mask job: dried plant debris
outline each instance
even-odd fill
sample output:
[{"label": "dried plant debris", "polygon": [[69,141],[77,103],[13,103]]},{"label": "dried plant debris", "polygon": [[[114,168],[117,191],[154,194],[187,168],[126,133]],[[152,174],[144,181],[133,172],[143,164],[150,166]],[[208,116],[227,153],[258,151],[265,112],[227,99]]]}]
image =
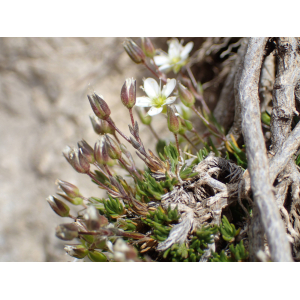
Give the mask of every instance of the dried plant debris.
[{"label": "dried plant debris", "polygon": [[[300,216],[299,193],[300,179],[298,166],[300,159],[295,156],[299,146],[299,119],[292,123],[292,111],[296,112],[295,104],[290,98],[289,76],[281,68],[281,60],[295,64],[291,70],[293,87],[299,82],[299,69],[297,55],[291,58],[290,54],[298,51],[299,40],[277,38],[279,61],[278,73],[267,76],[267,68],[275,66],[274,60],[263,61],[266,49],[267,39],[207,39],[199,50],[189,57],[194,45],[192,41],[186,44],[178,39],[170,39],[168,53],[155,49],[150,39],[143,38],[141,47],[128,38],[124,43],[125,50],[135,63],[144,65],[161,83],[152,78],[145,79],[143,86],[144,96],[136,98],[136,81],[132,78],[126,80],[121,90],[121,100],[129,114],[130,137],[126,136],[113,122],[110,108],[102,96],[93,91],[88,97],[95,116],[91,118],[93,127],[99,138],[93,148],[84,140],[78,143],[78,148],[68,147],[62,152],[70,165],[78,172],[90,177],[92,182],[107,193],[106,199],[82,195],[77,187],[65,181],[56,181],[63,192],[57,194],[79,209],[75,215],[66,203],[54,196],[49,197],[48,202],[55,213],[62,217],[70,217],[74,222],[58,225],[55,236],[66,241],[77,240],[77,244],[67,245],[65,250],[72,257],[94,261],[173,261],[183,262],[208,261],[221,262],[244,261],[288,261],[300,259]],[[223,127],[214,116],[206,102],[203,86],[207,88],[216,80],[220,80],[225,73],[229,76],[220,101],[226,106],[225,95],[230,94],[235,102],[235,116],[228,114],[231,119],[221,123],[233,124],[231,129]],[[221,59],[231,54],[231,70],[218,73],[217,78],[203,84],[197,81],[190,66],[205,61],[206,56],[218,54]],[[150,108],[147,114],[144,108],[138,110],[139,119],[153,134],[156,139],[156,153],[145,148],[133,110],[137,106]],[[150,124],[158,113],[166,114],[166,125],[175,143],[163,141]],[[269,109],[272,81],[279,82],[280,78],[286,81],[282,93],[274,92],[276,104],[271,115]],[[248,95],[244,82],[255,91],[262,87],[263,102],[261,108],[269,110],[259,119],[258,92]],[[288,108],[285,117],[284,135],[278,128],[281,116],[277,104],[281,101]],[[132,155],[122,141],[132,145],[137,155],[145,164],[145,169],[138,168]],[[194,117],[199,119],[205,128],[203,132],[198,132],[192,121]],[[262,63],[263,69],[260,84],[258,80]],[[266,145],[272,145],[267,158]],[[284,50],[283,43],[292,45]],[[272,229],[279,233],[277,237],[272,234]],[[121,177],[120,168],[127,174]],[[180,103],[173,105],[177,97]],[[237,49],[237,54],[231,52]]]}]

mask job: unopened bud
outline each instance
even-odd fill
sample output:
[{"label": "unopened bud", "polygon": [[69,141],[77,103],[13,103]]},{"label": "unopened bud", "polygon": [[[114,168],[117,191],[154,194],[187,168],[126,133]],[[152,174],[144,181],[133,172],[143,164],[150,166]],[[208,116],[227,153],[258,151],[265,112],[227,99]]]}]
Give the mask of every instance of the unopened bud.
[{"label": "unopened bud", "polygon": [[85,173],[89,172],[90,167],[89,163],[85,157],[84,157],[79,149],[71,148],[68,146],[67,145],[63,151],[63,155],[64,155],[66,159],[77,172],[81,173]]},{"label": "unopened bud", "polygon": [[88,95],[89,102],[96,116],[101,119],[105,120],[110,116],[111,112],[107,104],[98,94],[94,93],[90,95]]},{"label": "unopened bud", "polygon": [[98,164],[103,165],[101,164],[107,165],[110,161],[111,159],[108,153],[106,142],[104,136],[101,136],[99,140],[95,143],[94,150],[94,155],[96,160]]},{"label": "unopened bud", "polygon": [[136,101],[136,80],[135,80],[132,78],[127,78],[121,90],[121,100],[124,106],[128,108],[129,109],[133,107],[135,105]]},{"label": "unopened bud", "polygon": [[93,164],[95,161],[94,155],[94,151],[92,147],[84,140],[80,140],[82,141],[78,142],[78,146],[82,154],[90,164]]},{"label": "unopened bud", "polygon": [[143,51],[147,57],[153,58],[156,52],[156,51],[150,39],[151,38],[145,37],[147,38],[143,37],[141,38],[142,44],[141,42]]},{"label": "unopened bud", "polygon": [[177,112],[175,106],[172,105],[171,107],[170,104],[167,108],[167,116],[168,126],[169,130],[175,134],[176,134],[180,131],[181,125],[179,118],[176,115]]},{"label": "unopened bud", "polygon": [[185,106],[189,107],[189,108],[193,106],[195,102],[195,98],[193,94],[184,86],[180,83],[178,85],[178,90],[179,96],[182,102]]},{"label": "unopened bud", "polygon": [[78,197],[81,196],[81,195],[78,188],[74,185],[68,182],[59,179],[56,181],[56,185],[57,183],[63,192],[64,191],[66,195],[67,195],[72,198]]},{"label": "unopened bud", "polygon": [[125,50],[129,56],[134,62],[138,64],[143,62],[145,59],[145,55],[141,48],[135,43],[130,39],[126,39],[123,44],[123,46]]},{"label": "unopened bud", "polygon": [[69,213],[70,209],[64,202],[60,200],[55,197],[51,196],[50,195],[47,199],[47,203],[48,202],[50,206],[56,214],[62,217],[69,217]]},{"label": "unopened bud", "polygon": [[99,211],[93,206],[89,206],[83,216],[84,219],[87,227],[90,230],[97,230],[104,226],[108,225],[108,221],[106,217],[99,214]]},{"label": "unopened bud", "polygon": [[67,224],[62,224],[56,227],[56,237],[57,237],[63,240],[73,240],[73,239],[78,237],[78,229],[75,223],[69,223]]},{"label": "unopened bud", "polygon": [[60,196],[69,202],[74,205],[81,205],[83,203],[83,199],[80,197],[76,197],[72,198],[62,193],[56,193]]},{"label": "unopened bud", "polygon": [[[97,134],[106,134],[104,133],[112,134],[112,136],[115,132],[115,130],[113,126],[105,120],[102,120],[97,117],[98,116],[93,115],[89,117],[91,118],[90,119],[94,130]],[[112,119],[111,121],[113,122]]]},{"label": "unopened bud", "polygon": [[137,110],[137,112],[140,119],[142,123],[146,125],[150,125],[152,120],[152,117],[150,115],[146,114],[142,108],[138,107],[136,108]]},{"label": "unopened bud", "polygon": [[85,257],[88,253],[88,250],[82,245],[68,245],[64,247],[64,249],[68,255],[69,255],[76,258],[81,259]]},{"label": "unopened bud", "polygon": [[106,256],[101,252],[96,250],[90,250],[88,254],[89,259],[93,262],[106,262],[107,260]]},{"label": "unopened bud", "polygon": [[105,140],[107,148],[108,154],[112,159],[117,159],[121,158],[122,153],[120,148],[119,144],[108,135],[105,135]]}]

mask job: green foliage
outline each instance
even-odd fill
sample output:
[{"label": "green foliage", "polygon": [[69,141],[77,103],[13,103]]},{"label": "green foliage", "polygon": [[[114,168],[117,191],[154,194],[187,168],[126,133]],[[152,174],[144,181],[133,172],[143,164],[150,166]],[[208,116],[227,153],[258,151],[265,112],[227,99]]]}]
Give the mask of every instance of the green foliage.
[{"label": "green foliage", "polygon": [[212,243],[215,235],[218,230],[217,226],[206,225],[197,230],[195,234],[191,240],[188,244],[175,244],[170,248],[165,251],[162,258],[168,258],[174,262],[194,262],[199,261],[204,252],[208,248],[208,244]]},{"label": "green foliage", "polygon": [[228,257],[225,253],[223,249],[220,254],[216,253],[217,252],[212,252],[212,256],[210,259],[211,262],[236,262],[247,261],[249,254],[245,249],[244,244],[243,246],[243,241],[239,241],[241,242],[235,246],[234,245],[230,245],[229,247],[230,251],[230,255]]},{"label": "green foliage", "polygon": [[300,161],[300,154],[299,154],[296,159],[296,163],[299,167]]},{"label": "green foliage", "polygon": [[232,142],[230,140],[230,144],[231,146],[233,151],[233,155],[235,156],[238,165],[245,169],[247,168],[247,158],[245,152],[243,151],[239,148]]},{"label": "green foliage", "polygon": [[160,200],[163,195],[168,192],[172,190],[173,190],[174,185],[178,182],[177,179],[173,178],[171,179],[167,172],[165,174],[165,180],[160,181],[156,181],[155,177],[154,179],[147,171],[144,174],[144,179],[143,181],[139,180],[137,180],[136,191],[136,199],[139,200],[143,199],[146,203],[147,203],[153,200]]},{"label": "green foliage", "polygon": [[170,206],[168,208],[166,212],[160,205],[154,212],[149,211],[149,216],[150,217],[146,218],[154,221],[160,224],[168,224],[175,221],[178,221],[180,217],[177,206],[176,208],[172,210]]},{"label": "green foliage", "polygon": [[236,230],[234,224],[230,224],[226,216],[223,216],[221,224],[219,228],[220,233],[222,234],[222,238],[226,241],[228,242],[232,242],[234,241],[236,236],[239,234],[240,230],[240,228]]},{"label": "green foliage", "polygon": [[152,238],[160,242],[161,242],[167,239],[170,231],[173,228],[170,226],[166,226],[154,221],[149,218],[145,218],[147,219],[142,219],[142,220],[144,223],[152,228],[153,234],[151,235],[151,239]]},{"label": "green foliage", "polygon": [[160,154],[160,158],[165,161],[166,161],[167,158],[170,163],[171,169],[171,170],[174,174],[176,171],[176,167],[178,164],[179,158],[179,154],[177,149],[171,142],[170,144],[164,147],[164,153],[165,155]]},{"label": "green foliage", "polygon": [[270,126],[271,117],[269,113],[266,111],[262,113],[261,116],[262,123],[264,123],[266,125]]},{"label": "green foliage", "polygon": [[156,145],[156,151],[159,156],[164,154],[164,149],[166,145],[167,145],[165,140],[159,140]]},{"label": "green foliage", "polygon": [[245,250],[245,248],[243,244],[243,242],[241,239],[240,243],[235,246],[235,247],[232,245],[229,246],[231,253],[231,257],[233,261],[244,261],[249,257],[249,253]]},{"label": "green foliage", "polygon": [[167,225],[173,222],[177,222],[179,220],[180,216],[180,215],[176,206],[176,208],[172,210],[170,205],[166,211],[161,207],[158,207],[156,210],[152,212],[150,211],[148,217],[147,215],[146,219],[142,219],[144,223],[151,227],[153,231],[153,235],[151,237],[156,240],[160,242],[166,240],[172,227]]},{"label": "green foliage", "polygon": [[118,218],[125,213],[125,209],[123,205],[119,200],[118,198],[112,198],[108,193],[109,199],[110,200],[105,200],[103,199],[102,201],[104,205],[105,211],[108,216],[112,218]]}]

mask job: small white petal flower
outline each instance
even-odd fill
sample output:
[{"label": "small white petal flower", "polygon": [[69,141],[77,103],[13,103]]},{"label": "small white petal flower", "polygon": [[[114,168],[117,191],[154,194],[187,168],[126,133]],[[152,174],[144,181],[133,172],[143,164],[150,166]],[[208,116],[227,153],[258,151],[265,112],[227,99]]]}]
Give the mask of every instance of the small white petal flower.
[{"label": "small white petal flower", "polygon": [[152,78],[148,78],[144,80],[144,84],[143,88],[142,88],[148,97],[144,96],[145,97],[137,97],[136,102],[136,106],[145,107],[150,107],[152,108],[148,111],[148,115],[152,116],[158,114],[163,110],[163,106],[172,103],[176,100],[176,96],[169,97],[172,93],[176,85],[176,79],[168,79],[166,85],[164,85],[162,90],[156,81]]},{"label": "small white petal flower", "polygon": [[179,43],[178,39],[175,38],[168,41],[169,45],[168,54],[164,52],[161,52],[161,54],[153,58],[156,65],[159,66],[159,70],[163,71],[168,72],[172,70],[175,72],[173,73],[178,73],[181,68],[185,65],[187,64],[189,54],[191,51],[193,47],[193,42],[190,42],[183,47],[181,43]]}]

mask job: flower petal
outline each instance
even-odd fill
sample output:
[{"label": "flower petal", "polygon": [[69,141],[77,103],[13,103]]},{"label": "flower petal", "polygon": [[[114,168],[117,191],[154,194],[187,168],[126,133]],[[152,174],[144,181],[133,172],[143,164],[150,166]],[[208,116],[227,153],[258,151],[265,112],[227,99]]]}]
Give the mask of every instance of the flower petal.
[{"label": "flower petal", "polygon": [[169,62],[169,58],[166,54],[162,54],[158,56],[154,56],[153,58],[156,65],[159,66],[166,64]]},{"label": "flower petal", "polygon": [[170,97],[166,99],[165,104],[171,104],[175,101],[177,97],[175,96],[171,97]]},{"label": "flower petal", "polygon": [[152,78],[147,78],[144,82],[144,90],[148,97],[152,99],[160,96],[160,88],[157,82]]},{"label": "flower petal", "polygon": [[180,44],[178,40],[178,39],[175,38],[171,40],[169,44],[168,54],[170,58],[170,59],[180,57],[180,54],[182,46]]},{"label": "flower petal", "polygon": [[191,41],[192,42],[187,43],[183,49],[180,55],[181,59],[184,60],[187,58],[192,49],[194,45],[195,44]]},{"label": "flower petal", "polygon": [[159,114],[163,109],[162,107],[157,108],[155,107],[150,107],[152,108],[148,111],[148,115],[152,116],[155,115]]},{"label": "flower petal", "polygon": [[163,71],[167,73],[172,70],[173,65],[167,64],[160,66],[159,69],[161,71]]},{"label": "flower petal", "polygon": [[176,85],[176,79],[173,78],[173,79],[167,81],[167,84],[163,86],[162,95],[166,97],[167,99],[168,97],[173,91]]},{"label": "flower petal", "polygon": [[137,97],[136,100],[136,104],[135,104],[136,106],[145,107],[149,107],[151,106],[151,102],[152,102],[150,98],[143,96],[145,97]]}]

